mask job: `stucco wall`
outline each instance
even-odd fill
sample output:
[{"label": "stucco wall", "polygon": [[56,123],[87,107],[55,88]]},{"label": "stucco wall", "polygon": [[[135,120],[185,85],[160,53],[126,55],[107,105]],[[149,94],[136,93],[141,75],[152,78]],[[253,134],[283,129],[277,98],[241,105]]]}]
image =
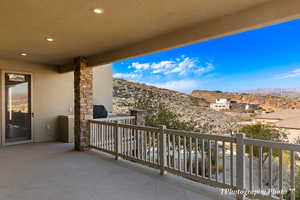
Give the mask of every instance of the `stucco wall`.
[{"label": "stucco wall", "polygon": [[[0,60],[1,78],[1,84],[3,84],[2,75],[4,71],[23,72],[32,73],[33,89],[32,87],[33,103],[32,108],[35,115],[33,122],[33,138],[34,142],[52,141],[56,139],[56,134],[60,133],[57,127],[57,116],[64,115],[73,114],[74,109],[73,106],[74,99],[73,88],[74,80],[72,72],[66,73],[57,73],[55,68],[51,66],[27,63],[10,60]],[[112,97],[111,96],[112,81],[111,72],[111,65],[102,68],[98,67],[94,70],[95,76],[95,81],[97,86],[99,78],[102,87],[108,87],[111,89],[101,89],[95,93],[100,96],[96,98],[98,102],[104,102],[107,108],[111,108]],[[1,113],[3,109],[3,94],[1,86]],[[3,115],[1,114],[1,136],[3,131]]]},{"label": "stucco wall", "polygon": [[113,65],[109,64],[108,65],[104,65],[96,67],[93,68],[94,72],[94,79],[93,84],[94,92],[93,90],[94,96],[93,98],[94,104],[99,104],[104,105],[106,109],[110,112],[112,111],[112,89],[113,91],[112,84],[113,86],[112,79],[112,66]]}]

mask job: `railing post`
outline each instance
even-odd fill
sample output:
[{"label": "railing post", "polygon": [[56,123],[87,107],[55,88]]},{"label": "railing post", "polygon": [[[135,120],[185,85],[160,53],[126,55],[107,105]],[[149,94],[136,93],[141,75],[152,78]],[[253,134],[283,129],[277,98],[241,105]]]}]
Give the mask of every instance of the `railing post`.
[{"label": "railing post", "polygon": [[159,143],[160,147],[159,149],[160,165],[160,175],[165,175],[166,173],[165,169],[166,161],[166,138],[165,131],[166,127],[164,124],[162,127],[162,131],[159,136]]},{"label": "railing post", "polygon": [[115,160],[118,160],[119,159],[120,147],[120,136],[119,131],[118,122],[116,122],[116,126],[114,127],[115,137]]},{"label": "railing post", "polygon": [[236,134],[236,175],[236,183],[238,191],[237,192],[236,199],[239,200],[243,200],[245,196],[246,195],[240,194],[244,192],[245,182],[245,146],[244,144],[245,134],[241,133],[237,133],[239,134]]}]

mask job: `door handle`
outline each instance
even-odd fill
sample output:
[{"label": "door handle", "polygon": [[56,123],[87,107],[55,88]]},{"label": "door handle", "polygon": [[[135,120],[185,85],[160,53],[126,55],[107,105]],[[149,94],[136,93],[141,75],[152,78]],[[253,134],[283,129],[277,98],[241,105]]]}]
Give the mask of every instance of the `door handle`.
[{"label": "door handle", "polygon": [[31,117],[34,118],[34,113],[31,113]]}]

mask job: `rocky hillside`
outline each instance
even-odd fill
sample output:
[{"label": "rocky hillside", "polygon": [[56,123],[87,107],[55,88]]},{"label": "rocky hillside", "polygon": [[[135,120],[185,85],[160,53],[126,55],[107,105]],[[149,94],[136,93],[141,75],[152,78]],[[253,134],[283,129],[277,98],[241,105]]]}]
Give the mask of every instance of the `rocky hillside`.
[{"label": "rocky hillside", "polygon": [[233,117],[221,112],[214,111],[209,108],[209,102],[202,98],[197,98],[190,95],[185,94],[174,91],[169,90],[143,84],[128,81],[120,79],[113,79],[113,111],[119,113],[128,113],[130,109],[134,108],[138,100],[143,101],[158,101],[164,103],[170,111],[176,113],[180,121],[185,122],[194,127],[196,131],[201,131],[219,133],[228,133],[236,129],[236,122],[238,121],[237,117]]},{"label": "rocky hillside", "polygon": [[248,94],[242,93],[244,94],[236,93],[226,93],[218,91],[196,90],[194,90],[191,95],[195,97],[202,98],[203,98],[210,102],[214,102],[216,98],[229,98],[240,103],[258,104],[259,105],[266,110],[271,111],[275,111],[285,109],[292,109],[296,108],[299,109],[300,107],[300,101],[296,99],[292,98],[274,96],[267,94]]}]

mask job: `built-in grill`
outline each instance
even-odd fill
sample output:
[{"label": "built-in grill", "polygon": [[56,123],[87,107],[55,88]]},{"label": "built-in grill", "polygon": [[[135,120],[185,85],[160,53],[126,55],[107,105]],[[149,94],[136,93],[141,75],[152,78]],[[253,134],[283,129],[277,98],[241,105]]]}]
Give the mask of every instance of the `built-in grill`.
[{"label": "built-in grill", "polygon": [[104,118],[106,118],[108,115],[108,113],[104,105],[93,105],[93,119]]}]

